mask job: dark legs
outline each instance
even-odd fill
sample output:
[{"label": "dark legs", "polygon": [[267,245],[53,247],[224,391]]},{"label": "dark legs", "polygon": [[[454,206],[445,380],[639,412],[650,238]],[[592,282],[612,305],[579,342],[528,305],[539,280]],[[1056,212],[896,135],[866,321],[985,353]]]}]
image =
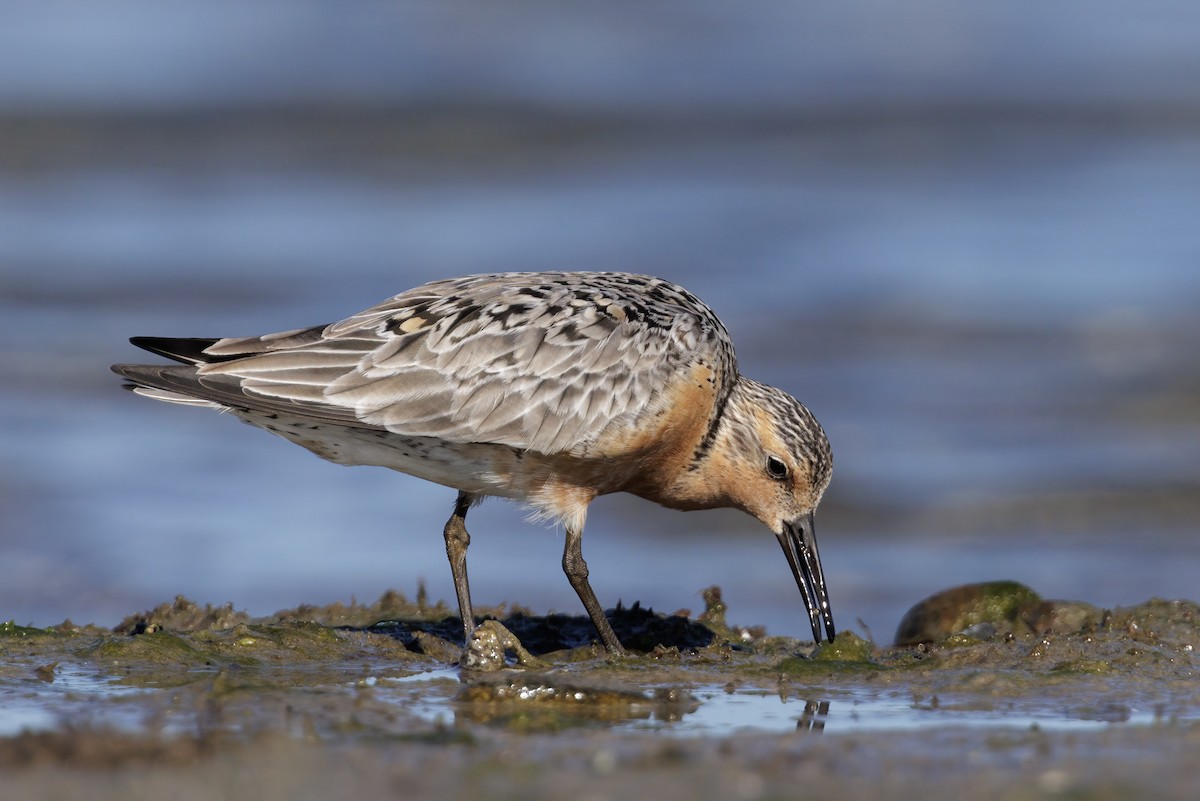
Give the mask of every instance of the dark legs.
[{"label": "dark legs", "polygon": [[[445,525],[444,532],[447,554],[450,564],[465,638],[468,644],[475,628],[466,569],[466,554],[471,538],[465,526],[465,517],[473,499],[471,493],[459,492],[453,513]],[[588,581],[588,568],[581,551],[581,532],[567,529],[562,565],[567,577],[586,609],[606,650],[615,654],[623,653],[623,649],[606,617]]]},{"label": "dark legs", "polygon": [[620,654],[624,651],[605,615],[588,581],[588,568],[581,551],[581,532],[567,528],[563,559],[563,568],[570,583],[577,593],[589,615],[607,651],[614,654]]},{"label": "dark legs", "polygon": [[466,554],[471,538],[465,527],[465,517],[472,501],[472,495],[459,491],[453,513],[444,527],[444,536],[459,608],[460,615],[464,628],[465,640],[469,641],[475,627],[470,597],[466,568]]}]

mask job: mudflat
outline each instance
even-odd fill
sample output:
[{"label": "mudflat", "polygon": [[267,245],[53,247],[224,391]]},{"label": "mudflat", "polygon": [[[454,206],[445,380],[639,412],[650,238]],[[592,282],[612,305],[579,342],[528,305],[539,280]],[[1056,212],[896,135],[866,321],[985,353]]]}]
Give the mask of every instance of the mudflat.
[{"label": "mudflat", "polygon": [[1039,598],[1031,589],[1003,582],[948,590],[914,607],[898,632],[909,645],[880,645],[849,629],[823,645],[770,636],[760,628],[730,625],[718,589],[705,591],[706,609],[696,616],[658,614],[636,606],[609,614],[630,655],[612,658],[592,643],[587,618],[493,608],[487,631],[512,633],[493,642],[498,658],[484,670],[459,668],[461,628],[450,608],[389,593],[374,603],[299,608],[256,620],[226,606],[201,606],[182,598],[128,618],[114,630],[68,622],[46,629],[3,624],[0,634],[0,795],[7,798],[301,799],[338,797],[651,798],[824,798],[896,796],[999,798],[1192,798],[1200,741],[1200,691],[1194,647],[1200,636],[1200,604],[1156,599],[1118,610]]}]

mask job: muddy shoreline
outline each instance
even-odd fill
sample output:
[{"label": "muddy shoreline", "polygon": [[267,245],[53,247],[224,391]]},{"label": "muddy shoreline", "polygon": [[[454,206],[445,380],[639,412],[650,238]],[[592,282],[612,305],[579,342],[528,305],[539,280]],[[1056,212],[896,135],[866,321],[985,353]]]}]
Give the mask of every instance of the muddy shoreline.
[{"label": "muddy shoreline", "polygon": [[[932,797],[1193,797],[1195,757],[1200,756],[1200,691],[1193,648],[1200,637],[1200,605],[1162,600],[1084,615],[1073,605],[1029,599],[1020,588],[1024,612],[989,599],[992,617],[982,622],[956,589],[957,606],[947,612],[945,598],[929,606],[950,632],[937,641],[901,646],[871,644],[850,631],[821,647],[726,623],[719,593],[709,592],[706,612],[694,619],[631,607],[613,614],[621,638],[654,644],[615,659],[588,643],[586,619],[491,609],[520,635],[536,662],[485,673],[458,669],[454,615],[444,606],[389,593],[374,604],[303,607],[254,621],[226,606],[201,606],[182,599],[128,618],[114,631],[68,623],[47,629],[0,627],[0,694],[8,726],[0,740],[0,796],[24,798],[166,796],[178,798],[326,798],[351,791],[358,796],[445,797],[447,793],[533,798],[579,793],[598,799],[649,793],[668,799],[713,795],[738,798],[863,797],[900,792]],[[725,726],[704,715],[721,704],[750,711]],[[871,720],[881,701],[907,709],[908,718]],[[754,710],[775,714],[771,731]]]}]

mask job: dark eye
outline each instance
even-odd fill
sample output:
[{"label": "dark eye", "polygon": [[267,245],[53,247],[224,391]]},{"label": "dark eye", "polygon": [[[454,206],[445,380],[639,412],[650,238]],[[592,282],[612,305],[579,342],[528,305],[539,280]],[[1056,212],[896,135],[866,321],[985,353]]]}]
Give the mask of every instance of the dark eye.
[{"label": "dark eye", "polygon": [[786,479],[789,471],[787,465],[780,459],[773,456],[769,456],[766,463],[767,474],[773,479],[778,480]]}]

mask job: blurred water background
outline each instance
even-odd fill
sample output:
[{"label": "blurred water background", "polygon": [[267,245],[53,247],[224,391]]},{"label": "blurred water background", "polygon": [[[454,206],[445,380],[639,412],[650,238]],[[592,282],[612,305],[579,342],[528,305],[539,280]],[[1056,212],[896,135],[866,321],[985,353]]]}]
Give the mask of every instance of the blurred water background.
[{"label": "blurred water background", "polygon": [[[817,413],[834,444],[837,470],[817,523],[837,621],[888,641],[904,609],[928,593],[969,580],[1019,579],[1045,595],[1113,605],[1196,594],[1200,516],[1200,5],[1149,1],[1128,14],[1094,2],[975,4],[949,2],[823,4],[447,2],[117,2],[4,4],[0,38],[0,619],[43,625],[66,619],[105,624],[179,594],[264,614],[303,602],[374,598],[388,587],[453,598],[440,532],[455,493],[384,469],[334,467],[287,443],[210,413],[152,403],[120,391],[109,363],[141,360],[128,335],[237,336],[332,321],[426,280],[475,272],[527,269],[618,269],[652,273],[684,283],[717,309],[734,335],[744,373],[791,390]],[[765,623],[773,633],[808,636],[799,596],[772,535],[739,512],[677,513],[619,495],[594,504],[584,547],[601,601],[699,609],[701,587],[720,583],[735,622]],[[493,501],[472,514],[471,583],[476,601],[582,612],[560,569],[562,532],[525,523],[521,509]]]}]

